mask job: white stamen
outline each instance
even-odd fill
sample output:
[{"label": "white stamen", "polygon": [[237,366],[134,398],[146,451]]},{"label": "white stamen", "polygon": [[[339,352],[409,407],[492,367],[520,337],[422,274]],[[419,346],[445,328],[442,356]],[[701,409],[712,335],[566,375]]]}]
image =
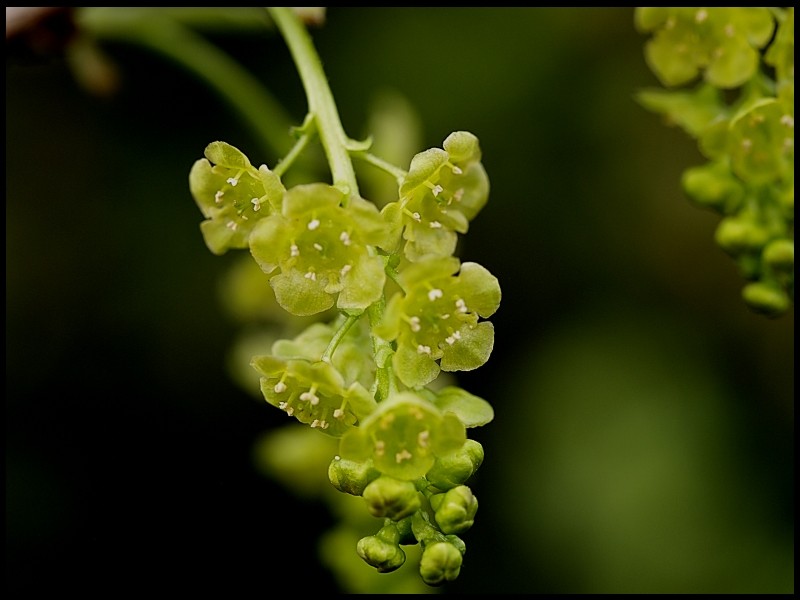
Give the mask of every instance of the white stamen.
[{"label": "white stamen", "polygon": [[452,168],[452,173],[456,175],[461,175],[463,172],[461,168],[455,165],[453,165]]},{"label": "white stamen", "polygon": [[340,234],[339,239],[342,241],[343,245],[348,246],[351,244],[351,240],[349,234],[345,231],[344,231]]},{"label": "white stamen", "polygon": [[443,292],[441,289],[435,288],[431,289],[428,293],[428,297],[430,301],[434,301],[435,299],[443,297]]},{"label": "white stamen", "polygon": [[417,442],[420,447],[425,448],[429,445],[429,432],[430,431],[426,430],[419,433]]},{"label": "white stamen", "polygon": [[708,12],[704,9],[699,9],[695,15],[695,19],[697,23],[701,23],[705,21],[708,17]]},{"label": "white stamen", "polygon": [[237,228],[237,224],[233,221],[229,221],[226,223],[226,227],[233,231],[235,231]]},{"label": "white stamen", "polygon": [[312,219],[308,224],[308,226],[307,226],[309,230],[313,230],[317,229],[320,225],[320,221],[317,219]]},{"label": "white stamen", "polygon": [[450,314],[448,313],[446,313],[439,316],[440,319],[445,320],[449,318],[450,316]]},{"label": "white stamen", "polygon": [[319,402],[319,397],[309,390],[308,392],[305,392],[300,395],[300,400],[309,401],[312,405],[316,406]]},{"label": "white stamen", "polygon": [[253,206],[253,210],[257,212],[261,209],[260,200],[257,198],[253,198],[251,199],[251,203]]},{"label": "white stamen", "polygon": [[417,316],[412,316],[409,320],[409,324],[412,331],[413,332],[419,332],[421,328],[420,322],[420,318]]},{"label": "white stamen", "polygon": [[783,115],[780,120],[781,124],[782,124],[787,127],[793,128],[794,124],[794,122],[793,117],[787,114],[788,115]]},{"label": "white stamen", "polygon": [[420,213],[416,212],[415,212],[411,215],[414,220],[418,222],[421,222],[421,217]]},{"label": "white stamen", "polygon": [[377,440],[375,444],[375,453],[380,456],[382,456],[385,452],[385,442],[381,440]]},{"label": "white stamen", "polygon": [[323,250],[323,246],[322,245],[318,243],[314,243],[313,246],[315,249],[321,252]]},{"label": "white stamen", "polygon": [[338,419],[343,417],[344,416],[344,412],[342,409],[338,408],[334,410],[333,417]]},{"label": "white stamen", "polygon": [[340,276],[344,277],[352,268],[352,265],[348,264],[346,264],[341,268],[340,272]]},{"label": "white stamen", "polygon": [[290,253],[291,257],[296,257],[300,254],[298,246],[296,244],[292,244],[290,248]]},{"label": "white stamen", "polygon": [[465,302],[463,299],[458,299],[455,303],[456,308],[457,312],[464,313],[468,312]]},{"label": "white stamen", "polygon": [[236,178],[231,177],[226,180],[230,185],[235,187],[238,183],[240,181]]},{"label": "white stamen", "polygon": [[439,193],[443,192],[443,188],[442,186],[437,184],[437,185],[432,188],[432,192],[434,196],[434,197],[438,197]]},{"label": "white stamen", "polygon": [[417,350],[418,354],[426,354],[431,355],[431,350],[430,346],[424,345],[418,345]]},{"label": "white stamen", "polygon": [[319,426],[320,422],[318,419],[314,419],[310,425],[311,428],[315,428]]},{"label": "white stamen", "polygon": [[409,453],[407,449],[403,449],[402,452],[396,453],[396,461],[399,465],[403,460],[408,460],[412,458],[413,457],[411,453]]},{"label": "white stamen", "polygon": [[281,393],[285,391],[286,391],[287,387],[285,383],[283,381],[279,381],[274,387],[274,392],[277,393]]},{"label": "white stamen", "polygon": [[431,221],[429,224],[431,228],[437,229],[442,227],[442,225],[440,222],[436,221]]},{"label": "white stamen", "polygon": [[309,271],[303,276],[306,278],[313,281],[316,281],[316,273],[313,271]]},{"label": "white stamen", "polygon": [[215,202],[217,203],[221,203],[222,201],[222,197],[224,194],[225,193],[221,190],[220,190],[215,193]]},{"label": "white stamen", "polygon": [[453,199],[457,202],[461,201],[464,194],[464,190],[463,188],[459,188],[453,195]]}]

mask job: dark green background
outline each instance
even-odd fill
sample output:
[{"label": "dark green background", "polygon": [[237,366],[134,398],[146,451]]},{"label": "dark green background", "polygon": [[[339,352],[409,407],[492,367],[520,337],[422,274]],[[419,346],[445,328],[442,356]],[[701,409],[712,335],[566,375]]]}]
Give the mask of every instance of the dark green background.
[{"label": "dark green background", "polygon": [[[480,262],[500,279],[504,299],[494,318],[496,345],[488,365],[459,377],[460,385],[492,402],[497,417],[472,435],[484,444],[486,459],[472,486],[481,503],[460,577],[445,593],[794,592],[793,313],[772,321],[750,313],[738,297],[743,283],[734,263],[712,242],[718,216],[691,206],[680,187],[681,171],[703,161],[693,141],[635,103],[636,90],[658,84],[646,65],[631,9],[477,8],[329,8],[325,25],[312,31],[348,134],[360,137],[375,95],[387,89],[405,96],[420,115],[423,148],[438,146],[452,130],[467,129],[479,137],[492,187],[490,199],[459,247],[461,258]],[[16,597],[57,590],[108,596],[130,589],[191,594],[219,589],[238,596],[272,594],[277,589],[335,592],[337,583],[316,559],[316,537],[334,521],[324,505],[299,499],[255,468],[250,455],[257,436],[286,422],[285,415],[234,385],[225,368],[228,352],[240,328],[221,309],[217,286],[231,258],[210,255],[197,228],[202,218],[188,191],[188,171],[207,143],[220,138],[244,150],[256,164],[269,163],[252,131],[215,94],[179,67],[131,44],[104,44],[121,71],[122,85],[110,98],[94,97],[77,85],[57,47],[7,43],[6,98],[6,589]],[[210,38],[264,81],[300,124],[307,105],[283,40],[267,31]]]}]

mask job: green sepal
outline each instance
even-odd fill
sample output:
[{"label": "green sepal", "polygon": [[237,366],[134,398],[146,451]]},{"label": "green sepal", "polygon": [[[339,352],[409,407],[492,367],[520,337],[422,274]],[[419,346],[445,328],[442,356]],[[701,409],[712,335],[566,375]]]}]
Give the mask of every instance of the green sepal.
[{"label": "green sepal", "polygon": [[745,193],[744,187],[739,179],[732,174],[728,160],[718,160],[687,169],[682,176],[682,187],[692,201],[701,207],[711,209],[719,213],[729,215],[737,211],[742,204]]},{"label": "green sepal", "polygon": [[431,148],[415,155],[412,159],[409,170],[404,178],[399,191],[401,196],[407,195],[432,177],[441,167],[447,163],[448,155],[446,151],[438,148]]},{"label": "green sepal", "polygon": [[675,90],[647,89],[637,93],[636,98],[639,103],[649,110],[663,115],[668,125],[677,125],[693,138],[699,137],[710,124],[716,120],[726,116],[727,110],[720,90],[713,85],[703,82],[691,91]]},{"label": "green sepal", "polygon": [[274,291],[277,302],[286,310],[296,316],[310,316],[324,311],[334,306],[334,299],[332,295],[326,292],[324,283],[319,281],[308,278],[298,271],[291,270],[287,273],[280,273],[270,278],[270,285]]},{"label": "green sepal", "polygon": [[765,247],[762,255],[765,263],[770,268],[776,272],[789,274],[793,273],[794,267],[794,245],[793,240],[785,239],[777,239],[772,241]]},{"label": "green sepal", "polygon": [[484,321],[468,328],[461,328],[461,338],[457,344],[443,347],[440,366],[443,371],[467,371],[476,369],[486,363],[492,353],[494,342],[494,327],[492,323]]},{"label": "green sepal", "polygon": [[455,414],[467,428],[486,425],[494,419],[494,411],[492,405],[487,401],[456,386],[447,386],[438,391],[433,400],[434,404],[444,413],[451,412]]}]

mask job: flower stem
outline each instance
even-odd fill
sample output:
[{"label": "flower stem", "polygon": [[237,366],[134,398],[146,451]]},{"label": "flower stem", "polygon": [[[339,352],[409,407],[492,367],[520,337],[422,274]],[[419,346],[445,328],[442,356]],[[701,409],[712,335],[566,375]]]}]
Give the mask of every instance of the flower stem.
[{"label": "flower stem", "polygon": [[267,9],[284,38],[291,53],[306,92],[310,112],[316,121],[317,130],[329,164],[334,186],[339,187],[350,197],[358,196],[358,186],[353,166],[347,147],[347,137],[342,126],[338,111],[318,54],[305,27],[296,14],[289,7],[271,7]]}]

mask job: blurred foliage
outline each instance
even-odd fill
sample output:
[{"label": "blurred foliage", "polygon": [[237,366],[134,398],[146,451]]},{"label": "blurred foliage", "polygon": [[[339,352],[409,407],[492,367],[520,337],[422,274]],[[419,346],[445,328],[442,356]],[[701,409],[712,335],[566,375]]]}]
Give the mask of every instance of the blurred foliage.
[{"label": "blurred foliage", "polygon": [[[793,311],[769,321],[751,313],[739,300],[740,275],[724,252],[710,244],[718,219],[691,206],[679,184],[682,171],[702,160],[692,140],[658,122],[633,100],[638,89],[654,84],[630,8],[331,8],[312,32],[349,135],[378,135],[386,98],[396,98],[409,123],[385,158],[439,145],[449,132],[466,128],[478,135],[493,190],[458,251],[463,260],[477,260],[503,282],[503,305],[495,316],[495,352],[478,374],[458,374],[461,385],[493,403],[496,419],[478,434],[488,457],[472,487],[481,502],[481,516],[471,531],[460,578],[442,593],[793,592],[793,334]],[[277,160],[251,125],[201,79],[151,49],[123,40],[95,40],[91,52],[108,76],[88,91],[71,66],[78,39],[70,9],[61,9],[7,40],[6,111],[6,415],[6,590],[16,596],[73,588],[92,593],[122,590],[177,592],[268,593],[275,581],[296,582],[308,593],[363,588],[336,579],[317,547],[341,544],[347,533],[330,529],[336,508],[313,494],[298,494],[274,473],[266,478],[255,442],[286,425],[285,415],[247,392],[227,372],[228,359],[242,330],[217,295],[237,256],[212,257],[204,244],[186,179],[189,168],[210,139],[226,139],[259,163]],[[285,45],[268,27],[208,27],[208,18],[192,28],[266,85],[297,126],[307,107]]]}]

